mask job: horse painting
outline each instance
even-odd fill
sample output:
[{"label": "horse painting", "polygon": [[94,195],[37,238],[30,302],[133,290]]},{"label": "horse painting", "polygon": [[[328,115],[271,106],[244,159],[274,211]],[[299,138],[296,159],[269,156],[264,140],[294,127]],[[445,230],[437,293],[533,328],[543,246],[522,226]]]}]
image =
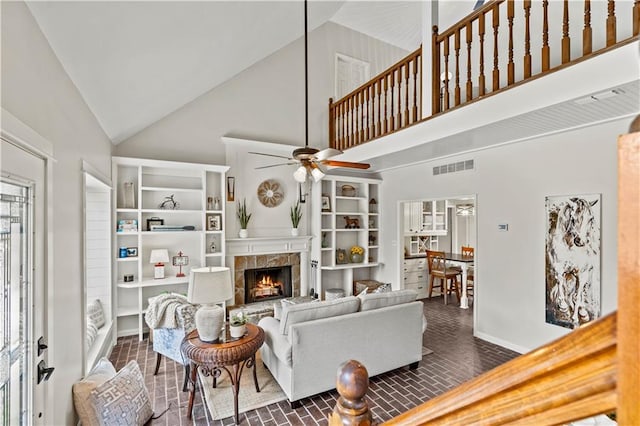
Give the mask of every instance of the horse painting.
[{"label": "horse painting", "polygon": [[546,248],[546,322],[570,328],[575,328],[600,316],[600,194],[570,197],[562,196],[546,198],[547,225]]}]

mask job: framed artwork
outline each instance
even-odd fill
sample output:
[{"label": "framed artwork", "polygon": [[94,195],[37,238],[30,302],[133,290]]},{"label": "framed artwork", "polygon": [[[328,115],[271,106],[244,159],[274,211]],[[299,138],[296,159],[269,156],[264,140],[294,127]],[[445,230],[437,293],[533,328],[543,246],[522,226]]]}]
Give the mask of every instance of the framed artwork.
[{"label": "framed artwork", "polygon": [[127,257],[137,257],[138,255],[138,248],[136,247],[129,247],[125,250],[127,250]]},{"label": "framed artwork", "polygon": [[147,218],[147,231],[151,231],[152,226],[157,225],[164,225],[164,219],[162,219],[157,217]]},{"label": "framed artwork", "polygon": [[231,202],[235,201],[235,177],[233,177],[229,176],[228,178],[227,176],[227,202]]},{"label": "framed artwork", "polygon": [[600,297],[601,209],[600,194],[569,196],[548,196],[545,203],[546,215],[545,276],[546,312],[546,322],[568,328],[575,328],[600,316]]},{"label": "framed artwork", "polygon": [[344,264],[349,263],[349,261],[347,257],[347,254],[345,249],[337,249],[336,252],[336,264]]},{"label": "framed artwork", "polygon": [[220,231],[221,229],[221,216],[219,215],[207,215],[207,230],[210,231]]},{"label": "framed artwork", "polygon": [[322,211],[325,212],[331,212],[331,205],[330,198],[328,195],[324,195],[324,193],[321,197],[321,201]]}]

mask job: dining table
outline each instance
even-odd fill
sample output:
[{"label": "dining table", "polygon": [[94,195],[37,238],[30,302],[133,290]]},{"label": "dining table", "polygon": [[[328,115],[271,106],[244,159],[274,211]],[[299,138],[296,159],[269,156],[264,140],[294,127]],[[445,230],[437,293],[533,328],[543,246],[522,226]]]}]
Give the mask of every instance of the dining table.
[{"label": "dining table", "polygon": [[[460,300],[460,309],[469,309],[467,291],[466,281],[467,283],[467,272],[469,267],[473,266],[474,262],[474,257],[472,256],[464,255],[460,253],[448,252],[444,252],[445,259],[449,265],[457,266],[461,268],[462,274],[462,292]],[[447,302],[447,293],[445,290],[445,305]]]}]

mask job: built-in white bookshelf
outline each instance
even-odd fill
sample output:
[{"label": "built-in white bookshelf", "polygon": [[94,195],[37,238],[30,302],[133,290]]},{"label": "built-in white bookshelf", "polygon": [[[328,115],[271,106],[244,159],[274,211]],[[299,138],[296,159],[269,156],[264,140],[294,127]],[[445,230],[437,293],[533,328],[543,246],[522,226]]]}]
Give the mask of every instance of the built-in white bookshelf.
[{"label": "built-in white bookshelf", "polygon": [[[117,336],[137,334],[141,340],[146,329],[144,318],[149,298],[164,292],[171,291],[186,294],[190,268],[205,266],[224,266],[225,252],[224,224],[225,220],[225,177],[228,167],[224,166],[121,157],[113,157],[112,179],[116,184],[113,209],[114,221],[114,265],[113,278],[116,296]],[[165,266],[165,278],[155,280],[150,255],[153,249],[168,249],[170,261]],[[189,264],[182,267],[183,277],[177,277],[181,268],[172,265],[172,258],[180,253],[189,258]],[[172,229],[152,227],[161,224]]]}]

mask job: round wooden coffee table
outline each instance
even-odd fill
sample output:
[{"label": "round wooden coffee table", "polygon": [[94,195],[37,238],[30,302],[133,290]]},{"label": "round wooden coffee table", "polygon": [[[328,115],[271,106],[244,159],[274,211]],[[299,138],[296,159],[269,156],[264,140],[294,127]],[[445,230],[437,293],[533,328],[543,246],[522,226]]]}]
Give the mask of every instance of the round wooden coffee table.
[{"label": "round wooden coffee table", "polygon": [[221,342],[207,343],[201,341],[196,329],[186,336],[181,345],[181,350],[185,358],[189,360],[191,367],[191,388],[188,409],[188,417],[191,418],[197,383],[197,370],[201,370],[205,376],[211,376],[213,380],[213,386],[216,387],[216,379],[221,375],[223,370],[228,373],[234,392],[234,411],[235,423],[238,424],[238,395],[241,376],[245,367],[252,368],[256,392],[260,392],[255,366],[255,354],[264,342],[264,331],[257,325],[246,323],[247,333],[239,339],[230,338],[227,326],[225,339]]}]

